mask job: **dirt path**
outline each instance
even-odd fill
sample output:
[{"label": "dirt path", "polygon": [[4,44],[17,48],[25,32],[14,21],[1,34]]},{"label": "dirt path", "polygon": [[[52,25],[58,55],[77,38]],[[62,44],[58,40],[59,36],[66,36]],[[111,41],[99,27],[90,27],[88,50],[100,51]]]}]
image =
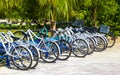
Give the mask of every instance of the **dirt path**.
[{"label": "dirt path", "polygon": [[0,75],[120,75],[120,44],[117,40],[117,42],[114,47],[106,49],[105,51],[101,52],[96,52],[91,55],[89,55],[84,58],[77,58],[73,56],[71,57],[66,61],[56,61],[56,63],[43,63],[40,61],[39,65],[35,69],[24,71],[19,70],[11,69],[4,67],[0,67]]}]

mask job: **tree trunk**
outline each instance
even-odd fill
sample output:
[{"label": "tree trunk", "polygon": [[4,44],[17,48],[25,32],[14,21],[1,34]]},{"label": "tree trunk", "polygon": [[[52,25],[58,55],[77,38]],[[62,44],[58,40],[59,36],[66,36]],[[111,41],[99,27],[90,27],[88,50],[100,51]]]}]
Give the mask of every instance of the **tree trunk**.
[{"label": "tree trunk", "polygon": [[96,17],[97,7],[95,6],[93,10],[93,25],[96,27],[97,26],[96,21]]},{"label": "tree trunk", "polygon": [[50,30],[56,30],[56,22],[52,20],[51,23]]},{"label": "tree trunk", "polygon": [[51,23],[50,29],[52,30],[56,30],[56,26],[55,17],[53,11],[54,13],[54,8],[52,8],[52,12],[51,17],[52,18]]}]

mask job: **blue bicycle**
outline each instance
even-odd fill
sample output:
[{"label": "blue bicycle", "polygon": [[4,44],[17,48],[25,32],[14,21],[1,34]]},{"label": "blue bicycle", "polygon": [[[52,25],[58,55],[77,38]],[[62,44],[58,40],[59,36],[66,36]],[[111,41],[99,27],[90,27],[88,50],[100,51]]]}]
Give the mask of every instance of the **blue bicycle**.
[{"label": "blue bicycle", "polygon": [[41,38],[35,35],[37,34],[33,33],[29,28],[27,31],[27,32],[22,31],[18,31],[14,33],[15,37],[17,34],[21,34],[21,40],[22,38],[23,42],[28,43],[28,44],[33,46],[39,51],[39,55],[42,60],[43,58],[43,61],[50,63],[54,62],[58,59],[59,53],[59,49],[58,45],[54,42],[50,41],[45,41],[45,39]]},{"label": "blue bicycle", "polygon": [[[37,31],[36,35],[39,37],[45,37],[43,38],[47,41],[53,41],[57,43],[60,49],[59,55],[58,59],[61,60],[67,60],[71,55],[72,49],[70,43],[63,39],[61,36],[62,33],[60,32],[55,31],[51,30],[48,30],[45,25],[41,30]],[[52,36],[53,37],[49,37],[50,33]]]},{"label": "blue bicycle", "polygon": [[28,50],[25,46],[21,45],[18,45],[17,42],[13,42],[8,36],[3,33],[0,33],[0,52],[5,53],[3,54],[8,56],[8,63],[9,67],[11,64],[9,63],[11,63],[17,68],[21,70],[26,70],[30,68],[32,64],[32,55],[30,51],[29,52],[29,48]]}]

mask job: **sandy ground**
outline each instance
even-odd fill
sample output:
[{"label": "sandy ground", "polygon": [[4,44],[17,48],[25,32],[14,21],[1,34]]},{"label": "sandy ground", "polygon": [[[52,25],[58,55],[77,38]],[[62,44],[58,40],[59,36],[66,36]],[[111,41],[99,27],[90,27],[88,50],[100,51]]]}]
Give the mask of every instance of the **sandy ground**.
[{"label": "sandy ground", "polygon": [[101,52],[95,52],[91,55],[89,55],[84,58],[78,58],[73,56],[73,55],[66,61],[56,61],[56,63],[42,63],[40,60],[40,62],[36,68],[35,69],[31,69],[26,71],[16,70],[17,69],[12,69],[5,67],[0,67],[0,75],[120,75],[120,43],[118,39],[117,42],[114,47],[106,49],[105,51]]}]

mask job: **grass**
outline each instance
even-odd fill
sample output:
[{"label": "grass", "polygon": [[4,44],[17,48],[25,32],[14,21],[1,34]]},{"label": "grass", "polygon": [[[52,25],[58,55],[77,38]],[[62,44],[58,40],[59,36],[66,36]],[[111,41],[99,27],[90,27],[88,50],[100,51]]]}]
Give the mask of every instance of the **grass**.
[{"label": "grass", "polygon": [[[9,30],[7,29],[0,29],[0,32],[3,32],[5,33]],[[12,29],[9,31],[16,32],[14,31],[19,31],[19,29]]]}]

